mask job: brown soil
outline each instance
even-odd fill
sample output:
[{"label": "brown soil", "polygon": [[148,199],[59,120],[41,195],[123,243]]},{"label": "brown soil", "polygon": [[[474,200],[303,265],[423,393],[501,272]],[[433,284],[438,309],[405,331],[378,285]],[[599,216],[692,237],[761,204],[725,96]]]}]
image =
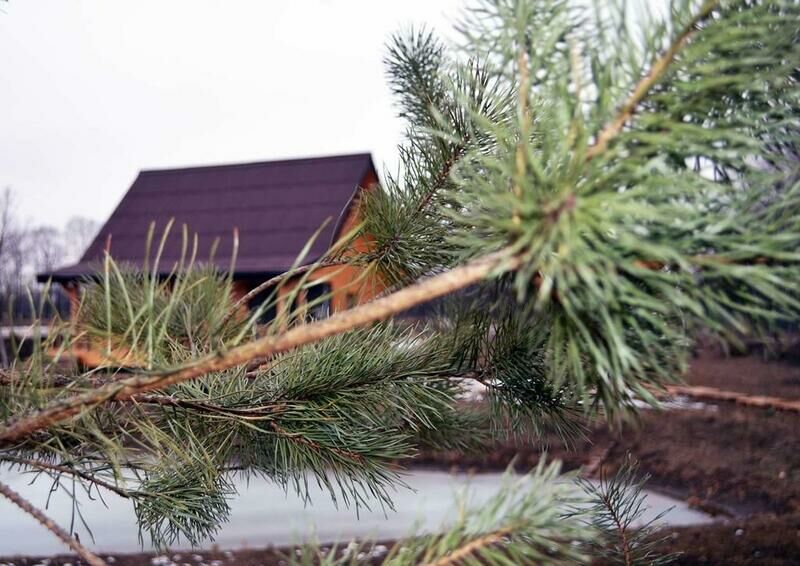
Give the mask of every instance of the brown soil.
[{"label": "brown soil", "polygon": [[[651,475],[649,487],[686,499],[690,504],[719,516],[719,521],[713,525],[668,529],[664,550],[683,552],[678,564],[800,564],[800,413],[739,406],[733,403],[719,402],[688,409],[659,412],[644,410],[638,423],[616,432],[601,423],[590,428],[588,437],[568,448],[555,437],[546,439],[548,458],[561,458],[566,469],[596,468],[614,472],[630,453],[639,463],[641,472]],[[726,358],[711,348],[700,351],[687,376],[688,383],[750,394],[800,399],[800,364],[789,359],[768,360],[761,354]],[[518,441],[501,443],[494,450],[471,456],[457,453],[427,453],[412,463],[416,466],[477,471],[504,470],[516,456],[516,467],[524,470],[536,464],[544,451],[541,442]],[[281,554],[272,549],[236,551],[232,554],[196,553],[207,565],[218,559],[219,564],[279,564]],[[151,564],[152,555],[119,555],[115,565]],[[200,560],[190,559],[194,553],[183,553],[177,563],[199,564]],[[76,561],[72,558],[51,560],[50,564]],[[36,564],[35,560],[16,560],[14,564]]]},{"label": "brown soil", "polygon": [[758,516],[747,519],[734,519],[706,526],[697,526],[671,529],[667,531],[668,538],[658,549],[665,554],[672,552],[681,552],[678,564],[707,566],[711,564],[738,565],[755,564],[769,566],[800,564],[800,514],[779,516]]}]

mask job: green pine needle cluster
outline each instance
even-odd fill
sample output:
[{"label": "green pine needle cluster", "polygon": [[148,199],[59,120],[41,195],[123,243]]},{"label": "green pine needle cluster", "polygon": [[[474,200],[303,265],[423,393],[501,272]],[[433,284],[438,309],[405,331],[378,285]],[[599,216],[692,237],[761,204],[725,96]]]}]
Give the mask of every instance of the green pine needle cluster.
[{"label": "green pine needle cluster", "polygon": [[667,511],[643,522],[643,516],[647,508],[646,496],[642,493],[649,476],[638,473],[638,466],[629,459],[614,476],[605,475],[596,483],[585,480],[579,480],[587,496],[590,504],[589,508],[578,509],[577,513],[589,519],[597,534],[589,543],[590,555],[605,564],[646,564],[656,566],[672,563],[679,555],[659,553],[658,547],[666,538],[657,534],[659,523]]}]

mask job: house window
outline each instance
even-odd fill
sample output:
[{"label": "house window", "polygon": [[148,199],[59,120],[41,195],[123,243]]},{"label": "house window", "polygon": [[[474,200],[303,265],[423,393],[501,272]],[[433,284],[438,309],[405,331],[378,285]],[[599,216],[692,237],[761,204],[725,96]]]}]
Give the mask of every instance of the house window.
[{"label": "house window", "polygon": [[307,318],[316,320],[328,317],[330,314],[330,302],[331,286],[326,283],[320,283],[306,289],[306,304],[308,306]]},{"label": "house window", "polygon": [[271,295],[271,290],[267,290],[258,294],[248,302],[248,307],[251,313],[257,309],[266,301],[272,299],[273,304],[266,308],[259,317],[258,322],[261,324],[268,324],[276,317],[276,307],[274,303],[274,296]]},{"label": "house window", "polygon": [[[331,285],[324,283],[311,285],[305,290],[298,291],[290,306],[287,302],[288,312],[308,320],[326,318],[330,313],[330,301]],[[258,322],[262,324],[267,324],[273,321],[277,315],[274,289],[268,289],[251,299],[248,305],[251,312],[258,308],[266,301],[271,299],[273,303],[260,316]]]}]

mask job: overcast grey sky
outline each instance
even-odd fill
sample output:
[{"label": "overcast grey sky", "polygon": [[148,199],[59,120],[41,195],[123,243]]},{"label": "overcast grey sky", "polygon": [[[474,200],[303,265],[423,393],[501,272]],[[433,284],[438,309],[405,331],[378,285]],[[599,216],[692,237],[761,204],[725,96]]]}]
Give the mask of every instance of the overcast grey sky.
[{"label": "overcast grey sky", "polygon": [[301,0],[286,2],[263,0],[14,0],[0,4],[0,188],[10,186],[16,192],[19,212],[33,222],[63,225],[70,216],[83,215],[105,221],[140,169],[269,159],[370,150],[378,163],[394,163],[395,147],[402,135],[402,123],[395,117],[381,62],[387,37],[404,25],[425,23],[447,32],[462,4],[461,0],[405,0],[401,2],[357,0]]}]

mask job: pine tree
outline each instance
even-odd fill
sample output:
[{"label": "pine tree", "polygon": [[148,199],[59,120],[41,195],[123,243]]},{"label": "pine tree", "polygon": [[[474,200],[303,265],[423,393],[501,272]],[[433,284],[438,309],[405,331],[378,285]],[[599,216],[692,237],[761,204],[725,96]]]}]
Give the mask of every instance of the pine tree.
[{"label": "pine tree", "polygon": [[[384,177],[384,189],[363,199],[361,231],[370,235],[373,248],[355,256],[344,245],[316,263],[297,267],[260,287],[274,293],[261,310],[278,300],[276,289],[291,279],[300,280],[293,293],[313,285],[308,275],[321,265],[355,264],[383,279],[389,290],[372,302],[312,322],[293,312],[265,327],[256,324],[261,312],[245,316],[231,298],[229,277],[198,266],[195,243],[184,226],[185,261],[166,282],[149,271],[129,273],[107,258],[101,279],[88,286],[76,321],[53,330],[50,340],[4,375],[0,387],[0,460],[17,469],[73,478],[88,490],[110,490],[132,501],[142,533],[160,545],[210,538],[227,516],[235,475],[262,476],[306,496],[308,480],[316,480],[345,505],[391,504],[389,489],[403,482],[397,464],[424,448],[467,449],[505,434],[533,434],[545,428],[575,435],[584,417],[601,416],[618,422],[635,416],[635,400],[657,405],[658,389],[682,375],[693,336],[702,328],[729,342],[797,318],[800,231],[798,165],[785,148],[796,147],[800,4],[792,0],[673,0],[663,15],[642,2],[638,16],[625,2],[571,2],[567,0],[484,0],[467,11],[458,27],[460,41],[450,46],[422,28],[394,36],[386,59],[389,81],[408,126],[398,173]],[[611,483],[593,493],[598,505],[569,513],[573,500],[553,465],[532,471],[531,488],[506,487],[487,508],[458,518],[443,533],[413,538],[396,545],[388,564],[578,562],[588,559],[616,510],[637,509],[638,494]],[[48,351],[65,350],[81,339],[107,351],[109,365],[94,371],[67,370]],[[457,403],[469,382],[485,385],[491,411],[467,410]],[[423,324],[409,325],[396,315],[436,299],[436,313]],[[616,549],[623,564],[648,551],[632,537]],[[324,556],[311,547],[301,560],[334,564],[356,562],[355,556]],[[0,492],[43,521],[48,519],[2,484]],[[54,531],[88,561],[102,563],[62,530]]]}]

